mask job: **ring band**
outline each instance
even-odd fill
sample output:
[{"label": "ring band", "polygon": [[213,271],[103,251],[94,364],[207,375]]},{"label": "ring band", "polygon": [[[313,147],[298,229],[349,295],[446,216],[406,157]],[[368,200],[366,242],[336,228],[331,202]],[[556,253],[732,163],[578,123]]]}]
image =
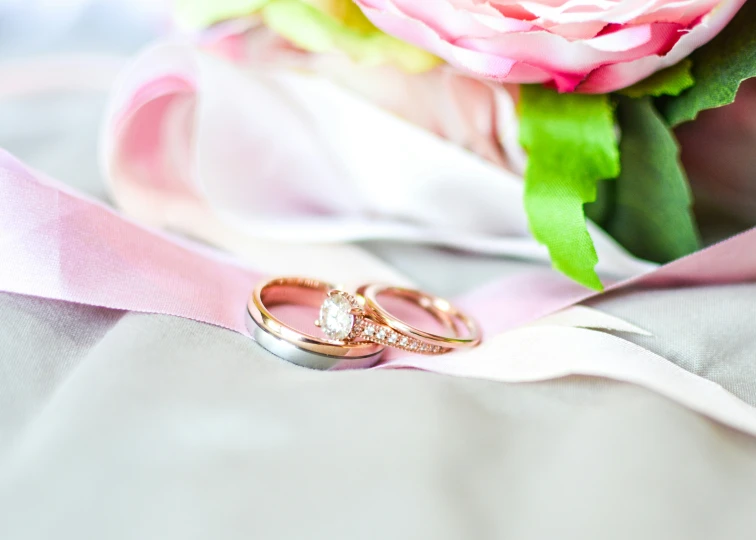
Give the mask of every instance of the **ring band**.
[{"label": "ring band", "polygon": [[[299,277],[273,278],[257,285],[248,302],[248,327],[257,342],[268,351],[294,364],[315,369],[329,369],[335,367],[367,367],[376,364],[387,346],[417,354],[434,355],[446,353],[457,348],[475,347],[481,340],[481,332],[476,322],[443,299],[417,290],[378,284],[368,284],[359,288],[356,295],[337,289],[332,283]],[[436,334],[422,330],[393,315],[380,304],[379,295],[386,295],[407,301],[421,308],[448,331],[448,335]],[[315,323],[326,337],[319,337],[297,329],[273,315],[269,309],[280,305],[295,305],[309,307],[320,307],[319,318]]]},{"label": "ring band", "polygon": [[[371,315],[365,307],[364,299],[359,295],[355,296],[342,290],[333,289],[328,295],[321,308],[320,317],[316,323],[329,337],[340,339],[347,343],[373,343],[419,354],[434,355],[445,353],[452,349],[425,340],[417,339],[412,335],[401,332]],[[421,306],[439,322],[455,334],[457,328],[445,312],[436,309],[432,306]]]},{"label": "ring band", "polygon": [[248,327],[258,343],[264,348],[275,355],[295,364],[316,369],[330,369],[342,363],[351,367],[365,367],[376,363],[385,349],[382,345],[370,342],[347,342],[343,340],[321,338],[298,330],[275,317],[268,309],[279,305],[295,305],[315,307],[321,306],[328,293],[336,287],[332,284],[317,280],[294,277],[273,278],[259,284],[255,289],[248,302],[249,322]]},{"label": "ring band", "polygon": [[353,356],[346,358],[342,356],[332,356],[309,351],[275,336],[262,327],[255,318],[247,316],[247,327],[257,343],[266,350],[276,356],[291,363],[302,367],[319,370],[327,370],[337,368],[345,368],[356,369],[372,367],[379,361],[385,349],[381,348],[376,352],[362,356]]},{"label": "ring band", "polygon": [[[376,284],[369,284],[361,287],[357,290],[358,296],[363,300],[366,312],[370,318],[384,324],[397,333],[436,348],[443,348],[445,353],[452,349],[476,347],[481,341],[481,329],[474,319],[466,315],[442,298],[412,289]],[[422,330],[394,316],[381,305],[378,298],[382,293],[407,300],[418,305],[430,313],[446,327],[452,330],[452,335],[440,335]],[[462,328],[467,332],[463,335],[459,335]]]}]

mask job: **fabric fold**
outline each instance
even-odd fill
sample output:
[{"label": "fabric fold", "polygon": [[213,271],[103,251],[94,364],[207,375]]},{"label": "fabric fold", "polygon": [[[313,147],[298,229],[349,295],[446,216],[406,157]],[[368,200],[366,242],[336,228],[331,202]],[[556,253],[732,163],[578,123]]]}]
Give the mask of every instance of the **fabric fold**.
[{"label": "fabric fold", "polygon": [[[251,237],[287,242],[327,243],[360,240],[386,240],[434,244],[468,251],[548,261],[548,252],[530,236],[522,201],[522,177],[501,165],[497,165],[368,101],[342,83],[360,76],[320,60],[318,68],[330,75],[271,61],[246,68],[185,43],[164,43],[147,50],[124,74],[116,86],[103,132],[101,161],[118,205],[137,219],[193,235],[201,234],[204,224],[177,218],[170,209],[175,203],[189,201],[203,206],[219,220]],[[625,278],[651,270],[655,265],[634,258],[597,227],[589,225],[600,257],[598,270],[608,276]],[[495,121],[515,170],[524,160],[512,143],[517,124],[511,95],[499,91],[491,98],[497,112]],[[477,92],[475,85],[456,84],[454,92]],[[476,122],[485,117],[482,110],[479,118],[457,118],[458,123]]]}]

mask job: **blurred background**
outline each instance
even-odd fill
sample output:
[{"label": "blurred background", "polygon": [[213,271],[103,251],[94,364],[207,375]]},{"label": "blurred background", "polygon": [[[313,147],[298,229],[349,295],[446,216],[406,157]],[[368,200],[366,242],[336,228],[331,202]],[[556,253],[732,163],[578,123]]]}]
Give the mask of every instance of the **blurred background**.
[{"label": "blurred background", "polygon": [[171,32],[170,2],[159,0],[0,0],[0,145],[29,164],[101,199],[107,195],[98,169],[97,138],[109,89],[118,73],[136,51],[160,35]]}]

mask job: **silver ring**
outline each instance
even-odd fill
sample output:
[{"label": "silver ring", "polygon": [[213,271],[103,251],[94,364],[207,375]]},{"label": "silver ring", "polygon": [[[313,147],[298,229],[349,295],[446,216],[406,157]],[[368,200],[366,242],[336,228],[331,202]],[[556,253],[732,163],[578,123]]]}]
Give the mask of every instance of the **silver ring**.
[{"label": "silver ring", "polygon": [[333,356],[309,351],[277,337],[266,330],[248,310],[246,320],[246,325],[254,340],[263,348],[274,355],[290,363],[306,368],[318,370],[341,369],[359,369],[373,366],[379,361],[385,349],[361,356]]}]

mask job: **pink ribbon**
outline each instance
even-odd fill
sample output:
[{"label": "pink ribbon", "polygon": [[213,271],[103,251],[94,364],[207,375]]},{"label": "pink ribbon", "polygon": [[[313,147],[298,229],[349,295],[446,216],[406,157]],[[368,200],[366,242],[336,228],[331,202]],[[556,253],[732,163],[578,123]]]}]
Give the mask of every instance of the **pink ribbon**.
[{"label": "pink ribbon", "polygon": [[[120,216],[102,204],[84,198],[30,170],[7,153],[0,151],[0,199],[4,204],[0,216],[0,291],[41,297],[121,310],[173,315],[220,326],[246,335],[246,300],[262,273],[241,266],[215,252],[143,227]],[[380,367],[421,369],[452,375],[515,382],[543,380],[575,374],[608,377],[644,386],[679,403],[734,428],[756,435],[756,410],[712,382],[688,372],[649,351],[605,333],[566,327],[523,328],[502,332],[594,295],[552,272],[543,271],[503,279],[465,295],[456,302],[485,324],[487,344],[474,350],[435,357],[411,355],[393,359],[389,354]],[[756,280],[756,228],[707,249],[612,288],[690,286]]]},{"label": "pink ribbon", "polygon": [[[0,151],[0,200],[5,202],[0,218],[0,291],[29,295],[121,310],[173,315],[219,326],[248,335],[245,323],[247,297],[263,273],[243,267],[213,251],[141,226],[117,214],[108,207],[75,194],[57,183],[31,170],[5,151]],[[486,335],[492,336],[591,297],[593,293],[552,272],[546,270],[506,278],[480,288],[457,299],[458,305],[483,322]],[[645,275],[615,285],[608,290],[644,287],[668,287],[736,283],[756,280],[756,228],[669,264]]]},{"label": "pink ribbon", "polygon": [[122,310],[174,315],[212,324],[245,333],[245,307],[247,297],[262,274],[238,266],[228,261],[155,231],[150,231],[118,215],[105,206],[74,194],[51,180],[43,179],[6,152],[0,150],[0,199],[3,203],[0,219],[0,254],[4,262],[0,266],[0,291],[9,292]]}]

